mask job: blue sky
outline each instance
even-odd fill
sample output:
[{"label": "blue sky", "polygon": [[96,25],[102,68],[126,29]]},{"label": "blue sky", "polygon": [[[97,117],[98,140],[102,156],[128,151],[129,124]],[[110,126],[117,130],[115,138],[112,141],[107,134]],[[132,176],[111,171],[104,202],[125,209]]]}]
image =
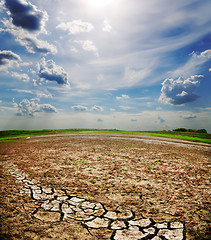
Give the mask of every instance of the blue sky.
[{"label": "blue sky", "polygon": [[0,0],[0,130],[9,129],[86,128],[113,128],[129,130],[165,130],[181,127],[198,129],[205,128],[211,133],[211,18],[210,14],[211,0],[179,0],[175,1],[165,0],[66,0]]}]

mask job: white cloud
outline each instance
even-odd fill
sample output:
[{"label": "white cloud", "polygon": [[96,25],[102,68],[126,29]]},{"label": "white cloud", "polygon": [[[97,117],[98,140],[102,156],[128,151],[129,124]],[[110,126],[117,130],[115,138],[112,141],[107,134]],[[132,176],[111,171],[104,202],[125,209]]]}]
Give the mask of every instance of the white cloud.
[{"label": "white cloud", "polygon": [[28,51],[28,52],[33,53],[41,53],[45,55],[51,53],[51,54],[55,54],[57,53],[57,49],[55,45],[51,44],[46,41],[40,40],[35,36],[24,36],[26,37],[21,36],[16,39],[21,45],[25,46]]},{"label": "white cloud", "polygon": [[[10,89],[13,91],[20,93],[24,93],[33,94],[37,96],[39,98],[34,98],[34,100],[37,100],[41,98],[51,98],[53,97],[51,93],[50,94],[47,90],[43,90],[45,91],[43,92],[39,90],[33,90],[17,89]],[[33,100],[32,98],[31,100]]]},{"label": "white cloud", "polygon": [[106,32],[110,32],[112,30],[112,26],[109,24],[108,20],[104,20],[103,25],[102,31]]},{"label": "white cloud", "polygon": [[54,81],[61,85],[69,85],[68,79],[68,75],[61,66],[56,65],[54,61],[52,60],[50,60],[46,61],[44,57],[43,57],[37,65],[38,69],[39,84],[41,84],[44,80],[47,81]]},{"label": "white cloud", "polygon": [[82,41],[82,46],[85,51],[92,51],[96,52],[97,50],[96,46],[94,45],[92,41],[87,40],[83,42]]},{"label": "white cloud", "polygon": [[78,40],[80,41],[76,41],[77,44],[78,42],[81,46],[83,50],[91,52],[94,52],[96,56],[99,56],[97,47],[95,46],[93,42],[89,40],[84,40],[86,41]]},{"label": "white cloud", "polygon": [[53,97],[51,93],[49,93],[46,89],[44,92],[40,91],[35,91],[36,96],[39,98],[52,98]]},{"label": "white cloud", "polygon": [[[50,53],[55,54],[57,53],[57,49],[54,45],[42,40],[38,39],[38,35],[41,33],[47,34],[45,27],[46,22],[48,21],[48,17],[47,12],[38,10],[35,6],[25,1],[20,1],[14,0],[14,3],[11,1],[9,1],[10,9],[13,13],[9,13],[10,18],[9,20],[5,18],[1,21],[5,28],[0,30],[0,32],[7,32],[13,35],[16,41],[26,48],[30,53],[41,53],[45,55]],[[20,11],[16,12],[13,4],[17,7],[19,4]],[[26,9],[30,9],[29,11]]]},{"label": "white cloud", "polygon": [[193,93],[199,85],[200,84],[199,79],[203,77],[203,75],[195,75],[185,79],[181,77],[175,80],[176,79],[165,79],[162,84],[161,94],[159,100],[161,102],[165,104],[177,105],[181,105],[190,102],[194,101],[199,97]]},{"label": "white cloud", "polygon": [[4,10],[5,10],[5,6],[4,3],[5,5],[4,1],[0,1],[0,12]]},{"label": "white cloud", "polygon": [[5,51],[0,51],[0,70],[6,70],[6,69],[11,67],[15,64],[18,65],[18,62],[22,61],[21,60],[20,56],[19,55],[14,53],[14,52],[7,50],[3,50]]},{"label": "white cloud", "polygon": [[98,112],[104,111],[104,108],[101,106],[95,105],[90,109]]},{"label": "white cloud", "polygon": [[146,69],[135,69],[128,67],[127,66],[125,70],[124,77],[125,81],[131,84],[131,85],[135,85],[136,84],[148,76],[149,72],[149,69],[145,68]]},{"label": "white cloud", "polygon": [[[62,39],[61,48],[65,53],[64,47],[70,56],[66,55],[67,59],[76,58],[81,67],[81,73],[76,74],[81,76],[77,78],[77,84],[82,86],[86,84],[92,88],[111,89],[118,89],[127,87],[151,85],[156,82],[159,82],[161,78],[174,77],[166,74],[169,69],[177,68],[176,57],[172,57],[175,52],[183,47],[188,45],[204,36],[204,32],[208,32],[208,28],[204,28],[202,22],[206,22],[209,19],[208,14],[204,15],[202,21],[202,10],[208,10],[201,6],[207,5],[203,3],[199,3],[201,12],[195,11],[192,9],[188,10],[187,3],[179,1],[170,4],[167,0],[155,1],[151,1],[143,0],[143,4],[136,4],[137,1],[131,1],[126,4],[128,6],[121,6],[115,0],[115,7],[121,7],[121,11],[116,10],[114,15],[114,8],[109,9],[102,15],[95,11],[90,11],[90,16],[86,16],[86,21],[82,18],[78,11],[81,6],[79,2],[76,7],[76,14],[71,16],[67,13],[69,8],[61,7],[63,11],[63,22],[71,22],[69,19],[81,19],[85,22],[91,22],[98,30],[110,24],[113,28],[109,34],[97,34],[90,32],[88,37],[84,34],[77,36],[72,36],[67,40],[68,37]],[[89,55],[80,51],[81,47],[77,46],[76,41],[82,46],[86,39],[90,39],[96,48],[84,47],[83,50],[88,49],[92,53],[98,52],[100,57],[90,61],[90,58],[85,58]],[[106,77],[100,82],[96,82],[95,76],[99,75],[99,70]],[[75,54],[69,50],[73,47],[71,43],[75,43],[75,49],[80,50]],[[155,14],[151,14],[154,9],[159,9]],[[188,76],[195,73],[191,72]],[[97,19],[96,15],[101,17]],[[89,64],[83,64],[89,61]],[[82,75],[85,71],[87,73]]]},{"label": "white cloud", "polygon": [[210,111],[211,113],[211,107],[204,107],[200,108],[200,111]]},{"label": "white cloud", "polygon": [[209,68],[210,73],[211,72],[211,68]]},{"label": "white cloud", "polygon": [[168,72],[174,77],[176,77],[180,76],[185,77],[189,76],[193,74],[197,74],[200,70],[201,65],[208,61],[210,58],[211,60],[211,50],[209,49],[200,53],[195,53],[194,51],[191,55],[191,57],[184,66],[181,67],[172,72]]},{"label": "white cloud", "polygon": [[23,93],[33,94],[34,93],[30,90],[18,89],[11,89],[11,90],[16,92]]},{"label": "white cloud", "polygon": [[130,98],[128,95],[124,94],[122,94],[121,97],[118,97],[117,95],[116,99],[119,100],[125,100]]},{"label": "white cloud", "polygon": [[75,105],[77,106],[72,106],[72,108],[74,111],[83,112],[88,110],[88,108],[84,106],[80,105]]},{"label": "white cloud", "polygon": [[71,22],[63,23],[59,24],[56,28],[60,28],[61,29],[66,30],[70,33],[68,34],[78,34],[84,32],[89,32],[94,29],[94,27],[91,23],[87,22],[84,22],[80,20],[75,20]]},{"label": "white cloud", "polygon": [[24,99],[18,104],[16,104],[17,109],[18,107],[17,114],[18,116],[22,116],[26,115],[31,116],[31,117],[36,115],[36,113],[42,113],[40,112],[49,113],[56,113],[57,111],[55,107],[49,104],[39,104],[34,102],[36,101],[29,101],[28,99]]},{"label": "white cloud", "polygon": [[46,11],[42,11],[37,8],[36,6],[25,0],[14,0],[12,1],[5,1],[5,5],[8,10],[9,10],[9,16],[11,17],[12,21],[12,22],[16,27],[20,27],[27,30],[28,31],[43,31],[45,27],[45,23],[48,19],[48,16]]},{"label": "white cloud", "polygon": [[12,71],[11,76],[17,78],[22,81],[25,82],[29,82],[30,78],[26,73],[23,73],[13,72]]},{"label": "white cloud", "polygon": [[200,59],[204,58],[205,60],[206,58],[206,60],[211,58],[211,49],[207,49],[209,50],[206,50],[200,53],[201,54],[193,53],[193,56]]}]

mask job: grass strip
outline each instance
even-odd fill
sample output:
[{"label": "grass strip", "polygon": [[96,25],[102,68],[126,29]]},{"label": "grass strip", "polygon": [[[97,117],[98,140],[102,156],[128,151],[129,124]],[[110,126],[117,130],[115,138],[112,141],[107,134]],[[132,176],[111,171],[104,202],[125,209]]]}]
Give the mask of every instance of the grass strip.
[{"label": "grass strip", "polygon": [[207,143],[211,144],[211,134],[199,133],[191,132],[187,132],[163,131],[147,131],[149,132],[141,131],[127,131],[112,129],[58,129],[56,130],[18,130],[0,131],[0,140],[1,142],[18,138],[21,138],[33,136],[47,135],[54,134],[68,134],[83,133],[87,132],[108,133],[123,134],[144,135],[161,137],[186,140],[190,141]]}]

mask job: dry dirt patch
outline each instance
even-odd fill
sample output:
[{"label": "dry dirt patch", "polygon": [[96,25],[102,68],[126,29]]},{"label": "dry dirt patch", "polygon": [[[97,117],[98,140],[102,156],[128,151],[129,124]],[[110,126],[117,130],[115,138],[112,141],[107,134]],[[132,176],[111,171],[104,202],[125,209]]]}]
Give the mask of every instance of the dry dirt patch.
[{"label": "dry dirt patch", "polygon": [[40,211],[37,218],[32,214],[36,208],[40,206],[38,201],[33,200],[27,195],[19,195],[20,186],[6,169],[4,162],[11,162],[28,174],[29,179],[35,179],[41,182],[42,186],[51,187],[57,189],[66,189],[69,195],[75,195],[82,198],[103,203],[106,209],[122,211],[128,209],[136,213],[136,218],[151,218],[157,222],[181,221],[185,223],[187,239],[209,239],[210,215],[210,184],[209,180],[210,172],[209,164],[210,158],[210,147],[188,147],[173,145],[169,145],[165,143],[150,143],[128,139],[112,139],[104,136],[88,137],[63,135],[59,136],[37,137],[29,139],[22,139],[10,142],[0,143],[0,150],[2,167],[1,182],[2,189],[1,194],[1,238],[7,239],[109,239],[113,231],[105,229],[87,231],[79,222],[70,219],[61,222],[55,213],[52,217],[55,221],[45,221],[48,217],[48,213]]}]

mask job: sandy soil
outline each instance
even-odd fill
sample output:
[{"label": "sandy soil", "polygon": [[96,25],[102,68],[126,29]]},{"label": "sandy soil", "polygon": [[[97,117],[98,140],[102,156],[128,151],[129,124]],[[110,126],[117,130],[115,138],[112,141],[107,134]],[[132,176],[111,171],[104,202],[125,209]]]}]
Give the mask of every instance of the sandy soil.
[{"label": "sandy soil", "polygon": [[134,211],[137,218],[152,218],[155,222],[174,221],[180,221],[185,224],[186,232],[186,239],[210,239],[209,231],[210,227],[210,164],[211,146],[205,145],[181,143],[169,144],[165,141],[145,141],[139,135],[139,140],[131,139],[124,135],[124,139],[110,137],[106,135],[63,135],[25,138],[0,143],[1,176],[1,239],[106,239],[110,239],[112,231],[105,228],[88,230],[78,221],[70,219],[61,222],[57,215],[48,217],[48,213],[44,212],[41,219],[32,214],[36,208],[40,206],[39,202],[32,200],[29,195],[19,193],[21,186],[9,172],[6,163],[11,162],[28,174],[29,179],[35,179],[41,182],[42,186],[51,187],[57,189],[66,189],[68,193],[95,202],[101,202],[106,209],[124,211],[128,209]]}]

